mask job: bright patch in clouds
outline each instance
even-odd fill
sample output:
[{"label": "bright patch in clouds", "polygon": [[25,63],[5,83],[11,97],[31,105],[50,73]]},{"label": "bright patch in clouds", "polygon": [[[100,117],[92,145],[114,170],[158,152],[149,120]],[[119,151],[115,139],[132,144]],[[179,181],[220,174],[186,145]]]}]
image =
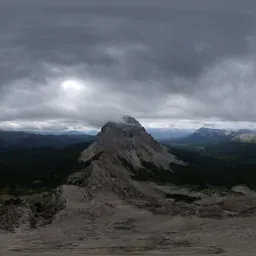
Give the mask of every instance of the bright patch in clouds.
[{"label": "bright patch in clouds", "polygon": [[68,79],[64,80],[61,80],[63,81],[57,83],[59,87],[59,90],[57,90],[57,95],[52,101],[52,105],[54,105],[61,110],[61,109],[65,111],[77,111],[81,108],[85,101],[88,101],[91,92],[92,92],[90,83],[86,82],[82,80],[74,79]]},{"label": "bright patch in clouds", "polygon": [[63,90],[69,92],[84,91],[85,87],[81,82],[73,80],[66,80],[62,82],[61,85],[60,85]]}]

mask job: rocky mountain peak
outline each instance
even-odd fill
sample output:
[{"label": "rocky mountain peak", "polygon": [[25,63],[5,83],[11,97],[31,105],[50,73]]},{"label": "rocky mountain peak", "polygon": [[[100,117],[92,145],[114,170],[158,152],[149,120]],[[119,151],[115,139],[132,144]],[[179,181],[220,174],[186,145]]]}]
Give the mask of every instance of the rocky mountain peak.
[{"label": "rocky mountain peak", "polygon": [[96,143],[100,145],[104,145],[105,150],[109,150],[109,147],[113,148],[114,147],[119,148],[119,147],[128,149],[133,148],[138,148],[147,144],[155,148],[156,151],[163,147],[149,134],[147,133],[145,129],[135,118],[128,116],[124,116],[121,121],[117,122],[111,122],[113,121],[108,122],[102,127],[101,132],[97,135],[96,139]]},{"label": "rocky mountain peak", "polygon": [[108,122],[102,127],[101,132],[106,134],[114,130],[117,131],[126,131],[145,130],[139,122],[134,118],[130,116],[126,115],[124,116],[123,116],[121,120],[117,122],[110,121]]},{"label": "rocky mountain peak", "polygon": [[123,123],[126,123],[124,124],[135,126],[142,127],[140,123],[134,118],[128,115],[124,115],[122,119],[123,119]]},{"label": "rocky mountain peak", "polygon": [[124,116],[122,121],[118,122],[108,122],[102,127],[101,131],[97,136],[95,142],[91,144],[92,145],[81,153],[80,161],[90,164],[90,167],[92,174],[89,180],[92,184],[106,187],[107,183],[109,189],[114,188],[119,191],[124,191],[119,186],[127,186],[131,188],[130,177],[137,174],[140,171],[150,172],[148,165],[155,170],[160,169],[167,172],[171,172],[170,165],[172,163],[183,164],[175,156],[171,154],[167,148],[156,141],[135,118],[128,116]]}]

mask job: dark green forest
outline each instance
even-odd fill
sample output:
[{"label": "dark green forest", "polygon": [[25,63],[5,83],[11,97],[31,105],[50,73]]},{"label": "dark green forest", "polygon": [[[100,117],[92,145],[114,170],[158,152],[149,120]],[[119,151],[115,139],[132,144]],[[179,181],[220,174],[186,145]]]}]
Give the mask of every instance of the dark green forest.
[{"label": "dark green forest", "polygon": [[45,135],[19,131],[6,131],[0,130],[0,152],[2,152],[11,149],[24,149],[48,147],[55,148],[62,148],[69,145],[79,143],[86,141],[92,141],[96,137],[84,134],[72,135]]},{"label": "dark green forest", "polygon": [[75,144],[59,148],[46,147],[26,149],[11,149],[0,153],[0,172],[1,176],[0,183],[0,188],[6,188],[6,187],[12,191],[18,186],[34,189],[48,187],[55,187],[64,182],[67,176],[74,171],[83,167],[78,161],[81,152],[89,146],[91,142],[85,142],[83,143]]},{"label": "dark green forest", "polygon": [[144,168],[135,172],[134,179],[139,180],[152,180],[160,182],[170,182],[179,185],[189,184],[198,186],[200,188],[207,188],[208,185],[215,185],[230,188],[236,185],[244,184],[255,189],[256,185],[256,145],[239,143],[225,143],[221,144],[209,145],[207,150],[200,152],[194,151],[190,149],[170,148],[170,152],[188,164],[186,165],[180,165],[173,163],[170,164],[170,169],[174,172],[169,172],[156,168],[149,163],[144,163]]},{"label": "dark green forest", "polygon": [[[216,150],[211,156],[209,152],[206,153],[209,155],[201,155],[200,153],[182,149],[172,149],[172,153],[189,164],[187,166],[183,166],[175,164],[171,164],[171,168],[175,173],[175,182],[181,184],[181,183],[198,185],[201,187],[207,187],[208,184],[213,185],[224,186],[229,188],[236,185],[243,184],[254,188],[256,184],[256,162],[252,160],[256,152],[255,147],[252,153],[249,149],[245,149],[244,145],[240,145],[236,152],[235,147],[233,152],[223,151],[219,148],[220,152],[217,154]],[[241,154],[238,154],[240,150]]]},{"label": "dark green forest", "polygon": [[[205,146],[205,150],[199,152],[194,151],[190,148],[170,148],[170,152],[188,164],[184,166],[171,163],[170,168],[173,172],[162,170],[147,162],[143,162],[144,167],[138,170],[133,170],[131,165],[123,160],[123,164],[134,173],[133,179],[140,180],[153,180],[159,182],[168,182],[182,185],[187,184],[197,185],[200,188],[205,188],[209,185],[213,185],[224,186],[229,188],[235,185],[244,184],[252,187],[256,186],[256,144],[230,143],[226,143],[213,144]],[[53,188],[65,182],[67,176],[77,170],[86,167],[79,163],[78,159],[82,151],[91,144],[90,140],[85,142],[64,146],[52,147],[16,148],[8,148],[0,153],[0,175],[1,173],[0,186],[1,189],[7,189],[11,193],[17,193],[17,188],[29,189],[31,190],[47,188]]]}]

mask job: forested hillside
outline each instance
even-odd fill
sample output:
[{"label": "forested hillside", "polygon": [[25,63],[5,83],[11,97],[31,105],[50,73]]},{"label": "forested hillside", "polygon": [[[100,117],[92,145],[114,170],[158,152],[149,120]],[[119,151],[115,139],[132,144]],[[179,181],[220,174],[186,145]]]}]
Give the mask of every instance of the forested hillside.
[{"label": "forested hillside", "polygon": [[78,159],[82,151],[90,145],[90,142],[81,143],[72,145],[61,148],[54,148],[48,147],[25,149],[18,149],[1,152],[0,157],[0,176],[1,174],[0,185],[1,188],[11,188],[21,187],[32,188],[55,187],[60,184],[65,180],[67,175],[82,167],[78,162]]}]

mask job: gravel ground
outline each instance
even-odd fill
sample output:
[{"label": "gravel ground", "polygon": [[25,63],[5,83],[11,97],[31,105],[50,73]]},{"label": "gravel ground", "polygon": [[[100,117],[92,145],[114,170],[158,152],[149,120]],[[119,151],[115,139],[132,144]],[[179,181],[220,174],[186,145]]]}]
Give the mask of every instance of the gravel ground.
[{"label": "gravel ground", "polygon": [[[65,186],[62,194],[67,198],[67,207],[58,213],[54,221],[49,225],[32,229],[25,221],[12,233],[5,231],[0,231],[0,255],[21,256],[58,256],[93,255],[212,255],[234,256],[239,255],[255,255],[256,247],[256,217],[238,217],[215,219],[203,218],[196,216],[171,216],[167,214],[155,214],[145,209],[139,208],[118,197],[112,193],[103,193],[95,194],[92,200],[88,200],[80,189],[74,186]],[[232,205],[235,199],[231,199]]]}]

